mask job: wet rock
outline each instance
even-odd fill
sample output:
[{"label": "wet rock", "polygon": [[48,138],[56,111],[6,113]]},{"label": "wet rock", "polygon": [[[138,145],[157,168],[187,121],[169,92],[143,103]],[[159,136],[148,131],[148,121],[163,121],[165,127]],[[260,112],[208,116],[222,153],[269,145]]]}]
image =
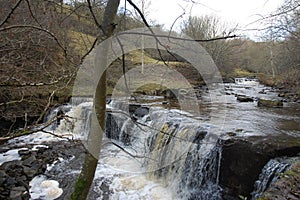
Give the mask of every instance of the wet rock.
[{"label": "wet rock", "polygon": [[266,93],[265,89],[262,90],[257,93],[262,94],[267,94],[267,91]]},{"label": "wet rock", "polygon": [[134,115],[133,116],[137,118],[141,118],[144,117],[144,116],[149,114],[149,108],[147,107],[141,107],[137,108],[134,112]]},{"label": "wet rock", "polygon": [[258,102],[258,107],[262,107],[275,108],[283,107],[283,102],[278,100],[273,100],[259,99]]},{"label": "wet rock", "polygon": [[4,185],[3,184],[6,180],[8,176],[3,170],[0,170],[0,185]]},{"label": "wet rock", "polygon": [[22,165],[22,161],[16,160],[12,161],[6,162],[1,165],[1,169],[5,170],[3,171],[11,170],[15,168],[15,166],[19,166]]},{"label": "wet rock", "polygon": [[36,157],[33,155],[29,157],[21,163],[23,163],[23,165],[27,166],[31,166],[34,161],[36,161]]},{"label": "wet rock", "polygon": [[268,161],[273,158],[286,156],[291,157],[297,156],[300,151],[300,139],[296,137],[285,135],[277,136],[254,136],[246,138],[232,137],[228,139],[220,140],[219,142],[222,147],[222,152],[220,172],[220,184],[224,191],[224,195],[230,196],[238,198],[240,195],[251,198],[250,194],[254,189],[254,183],[258,178],[261,171]]},{"label": "wet rock", "polygon": [[207,134],[207,131],[199,129],[199,130],[196,131],[196,133],[195,137],[193,141],[194,144],[201,144],[202,140],[204,139]]},{"label": "wet rock", "polygon": [[15,200],[29,199],[30,196],[26,188],[22,186],[17,186],[19,187],[13,187],[10,192],[10,196],[9,194],[10,199]]},{"label": "wet rock", "polygon": [[5,180],[7,181],[4,183],[5,186],[10,187],[15,185],[16,183],[15,179],[11,177],[9,177]]},{"label": "wet rock", "polygon": [[162,90],[162,94],[166,97],[164,98],[173,99],[177,99],[177,98],[179,94],[179,90],[177,89],[167,89],[163,91]]},{"label": "wet rock", "polygon": [[18,191],[12,190],[11,189],[9,198],[13,200],[22,200],[23,191],[22,193],[22,191]]},{"label": "wet rock", "polygon": [[227,132],[226,134],[231,137],[233,137],[237,135],[235,132]]},{"label": "wet rock", "polygon": [[238,101],[241,102],[253,102],[254,101],[252,97],[247,96],[243,95],[238,95],[236,96]]},{"label": "wet rock", "polygon": [[33,168],[24,166],[23,169],[25,174],[28,178],[32,178],[38,174],[38,170]]},{"label": "wet rock", "polygon": [[29,155],[30,154],[30,150],[28,149],[24,149],[26,150],[19,150],[18,153],[20,156]]},{"label": "wet rock", "polygon": [[268,188],[263,194],[261,198],[261,199],[268,200],[272,200],[277,199],[275,200],[288,199],[300,199],[300,184],[299,186],[300,178],[300,163],[299,158],[298,156],[298,161],[294,162],[291,167],[282,174],[280,176],[275,182],[270,185],[272,186]]}]

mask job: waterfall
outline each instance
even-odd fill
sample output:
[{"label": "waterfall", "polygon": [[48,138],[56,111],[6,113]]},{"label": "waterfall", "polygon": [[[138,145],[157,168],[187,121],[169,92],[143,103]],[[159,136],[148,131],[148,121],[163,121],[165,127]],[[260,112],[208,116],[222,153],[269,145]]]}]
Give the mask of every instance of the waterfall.
[{"label": "waterfall", "polygon": [[[47,122],[54,119],[60,115],[61,114],[62,114],[66,113],[70,111],[72,107],[70,104],[65,104],[60,106],[59,106],[52,110],[44,117],[43,121],[46,122]],[[48,128],[48,130],[55,130],[59,124],[60,123],[60,119],[58,119],[57,118],[56,123],[52,123]]]},{"label": "waterfall", "polygon": [[[178,110],[168,110],[161,108],[151,107],[148,115],[139,118],[135,121],[119,112],[111,112],[107,117],[106,136],[119,142],[124,145],[123,148],[137,156],[135,159],[139,159],[145,172],[147,172],[149,179],[156,179],[162,181],[164,185],[176,193],[177,198],[184,199],[198,199],[205,200],[216,199],[221,199],[221,189],[218,185],[221,154],[221,148],[216,144],[216,140],[211,132],[209,124],[203,124],[196,119],[188,117]],[[115,101],[114,104],[118,109],[129,109],[122,104],[118,106]]]},{"label": "waterfall", "polygon": [[[110,160],[113,167],[116,172],[116,177],[120,177],[120,171],[124,174],[140,174],[136,179],[141,180],[145,188],[146,180],[149,180],[149,188],[155,185],[153,182],[159,182],[162,186],[159,188],[165,188],[173,194],[175,199],[186,199],[217,200],[221,199],[221,189],[218,184],[221,155],[221,148],[217,143],[216,135],[214,135],[214,129],[212,125],[192,117],[189,113],[185,113],[179,110],[173,109],[169,110],[158,107],[150,107],[134,104],[128,106],[122,102],[111,101],[108,107],[106,117],[106,128],[105,133],[107,137],[119,148],[119,152],[125,150],[129,158],[125,158],[126,154],[122,155],[121,160],[117,157],[105,158],[106,160]],[[55,134],[65,135],[70,136],[75,139],[85,139],[89,132],[91,120],[92,106],[91,98],[72,98],[71,103],[57,108],[46,118],[56,117],[59,110],[63,110],[66,117],[60,120],[56,125],[52,127]],[[130,163],[134,166],[133,171],[126,171],[125,167],[118,169],[114,168],[121,162]],[[113,182],[112,187],[131,180],[124,178],[119,182],[115,182],[111,179],[104,182]],[[116,149],[110,152],[110,148],[106,146],[103,150],[106,155],[116,152]],[[122,189],[117,187],[112,189],[114,191],[111,195],[117,195]],[[109,163],[102,165],[108,167]],[[95,176],[101,176],[102,172]],[[138,161],[135,164],[132,160]],[[99,182],[103,181],[103,177]]]},{"label": "waterfall", "polygon": [[259,176],[259,180],[256,181],[254,186],[254,190],[252,193],[252,199],[254,200],[259,198],[270,186],[273,182],[277,180],[281,173],[286,170],[289,166],[288,160],[286,159],[282,159],[278,158],[276,159],[272,159],[266,164],[262,170],[261,174]]},{"label": "waterfall", "polygon": [[70,102],[70,103],[72,106],[76,106],[82,103],[88,102],[92,102],[93,100],[93,98],[91,97],[71,97]]},{"label": "waterfall", "polygon": [[[70,103],[62,105],[52,110],[49,114],[44,117],[44,122],[52,121],[51,120],[55,119],[51,125],[47,127],[47,131],[49,131],[61,136],[67,136],[67,137],[71,136],[72,139],[79,139],[84,140],[89,132],[90,128],[92,108],[92,98],[72,97]],[[60,115],[63,116],[64,117],[60,117]]]}]

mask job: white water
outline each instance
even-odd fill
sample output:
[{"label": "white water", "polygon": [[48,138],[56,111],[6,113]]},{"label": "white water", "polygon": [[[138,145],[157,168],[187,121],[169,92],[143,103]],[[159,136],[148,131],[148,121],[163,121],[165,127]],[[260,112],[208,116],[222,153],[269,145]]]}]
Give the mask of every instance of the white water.
[{"label": "white water", "polygon": [[[222,104],[210,106],[210,115],[215,117],[214,120],[208,121],[201,118],[193,118],[192,114],[174,109],[168,110],[161,108],[150,108],[150,114],[138,120],[139,124],[133,123],[131,119],[121,114],[115,114],[113,118],[115,122],[112,126],[114,136],[112,141],[127,151],[130,155],[111,143],[111,139],[104,137],[102,149],[93,187],[94,193],[92,199],[102,199],[106,194],[111,199],[199,199],[203,200],[220,199],[220,189],[218,185],[221,154],[215,143],[219,133],[225,131],[216,125],[222,124],[222,118],[226,109]],[[60,121],[59,125],[53,126],[46,130],[67,139],[59,138],[43,132],[39,132],[13,140],[12,143],[40,144],[44,142],[72,139],[84,139],[89,130],[92,103],[79,100],[73,99],[73,105],[63,105],[59,108],[65,110],[68,117]],[[225,123],[227,129],[235,130],[240,118],[238,111],[255,113],[257,109],[252,103],[236,104],[231,102],[232,112],[236,113],[231,121]],[[110,108],[128,109],[127,107],[117,102],[112,102]],[[32,184],[32,190],[40,190],[39,184]],[[242,132],[244,136],[248,133],[246,128],[253,129],[249,126],[242,126],[246,131]],[[49,116],[55,116],[59,110],[55,109]],[[248,121],[243,119],[244,124]]]},{"label": "white water", "polygon": [[45,176],[41,175],[34,177],[31,181],[29,185],[30,187],[30,200],[52,200],[56,199],[62,195],[63,191],[59,186],[59,184],[57,181],[53,180],[48,180]]},{"label": "white water", "polygon": [[[104,183],[108,184],[111,199],[203,199],[220,199],[219,192],[219,188],[217,185],[220,156],[220,152],[215,148],[217,136],[213,134],[216,129],[213,125],[185,116],[193,116],[189,113],[176,110],[166,110],[162,108],[154,107],[150,109],[149,114],[139,119],[135,123],[118,112],[113,111],[109,118],[111,131],[107,130],[114,143],[116,143],[132,155],[130,155],[121,149],[106,142],[103,146],[97,173],[96,184],[99,188]],[[113,102],[116,108],[127,110],[127,107]],[[101,190],[95,188],[95,192],[102,194]]]},{"label": "white water", "polygon": [[255,200],[259,198],[268,188],[274,182],[279,178],[280,174],[288,168],[290,164],[289,163],[291,159],[290,160],[288,159],[279,158],[277,159],[271,159],[264,167],[259,177],[259,180],[256,181],[254,186],[255,186],[254,190],[252,193],[252,199]]},{"label": "white water", "polygon": [[0,167],[3,163],[16,160],[21,160],[21,158],[19,154],[18,153],[19,150],[27,150],[27,148],[18,148],[20,149],[15,149],[9,150],[5,152],[0,154]]}]

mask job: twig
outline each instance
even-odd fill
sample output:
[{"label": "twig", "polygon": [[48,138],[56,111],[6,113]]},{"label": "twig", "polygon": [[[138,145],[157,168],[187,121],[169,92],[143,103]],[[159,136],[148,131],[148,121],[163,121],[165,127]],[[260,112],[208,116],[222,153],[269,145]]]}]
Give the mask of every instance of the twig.
[{"label": "twig", "polygon": [[9,19],[14,12],[20,4],[22,1],[23,0],[19,0],[14,6],[11,10],[10,12],[2,22],[1,21],[0,27],[4,25]]},{"label": "twig", "polygon": [[10,26],[5,27],[1,28],[0,27],[0,32],[10,30],[10,29],[25,28],[38,29],[36,30],[42,31],[50,35],[56,42],[59,46],[64,52],[65,56],[67,55],[67,51],[63,46],[55,35],[51,32],[50,31],[40,27],[32,25],[12,25]]}]

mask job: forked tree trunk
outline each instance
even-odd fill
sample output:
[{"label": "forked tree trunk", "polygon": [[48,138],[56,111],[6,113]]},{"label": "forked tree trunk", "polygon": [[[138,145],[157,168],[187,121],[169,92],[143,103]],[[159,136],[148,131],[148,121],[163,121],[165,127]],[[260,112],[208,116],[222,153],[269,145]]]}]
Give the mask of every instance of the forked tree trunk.
[{"label": "forked tree trunk", "polygon": [[[100,151],[101,147],[101,143],[105,126],[106,104],[106,72],[105,70],[97,85],[94,97],[94,110],[95,114],[93,114],[92,119],[92,125],[91,130],[89,134],[89,139],[83,167],[81,172],[75,184],[73,193],[71,195],[70,200],[86,200],[90,189],[90,187],[93,181],[97,165]],[[101,27],[104,35],[103,39],[109,38],[113,34],[114,26],[114,21],[120,1],[121,0],[108,0],[105,10]],[[100,53],[101,59],[107,59],[107,49],[103,48]],[[101,126],[102,132],[96,131],[99,125]],[[100,61],[104,64],[106,62]],[[104,67],[102,66],[95,66],[98,67]],[[93,152],[91,154],[91,148]]]}]

